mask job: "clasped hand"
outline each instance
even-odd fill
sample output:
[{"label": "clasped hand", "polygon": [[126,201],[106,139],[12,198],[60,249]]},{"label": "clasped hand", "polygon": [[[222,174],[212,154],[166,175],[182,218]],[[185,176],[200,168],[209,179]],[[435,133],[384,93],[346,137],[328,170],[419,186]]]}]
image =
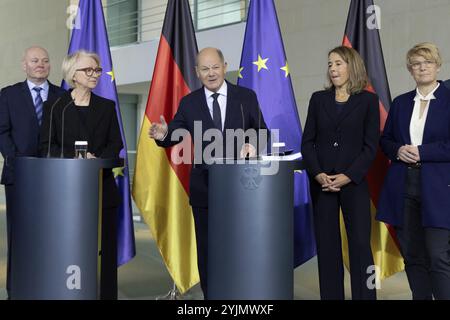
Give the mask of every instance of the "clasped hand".
[{"label": "clasped hand", "polygon": [[411,164],[416,163],[420,161],[420,156],[419,151],[417,146],[409,145],[404,145],[399,148],[399,149],[397,153],[397,158],[402,161],[406,163],[410,163]]},{"label": "clasped hand", "polygon": [[349,178],[344,174],[328,175],[324,173],[319,173],[315,178],[317,182],[321,185],[322,189],[322,191],[329,192],[339,192],[341,188],[342,187],[351,182],[351,179]]}]

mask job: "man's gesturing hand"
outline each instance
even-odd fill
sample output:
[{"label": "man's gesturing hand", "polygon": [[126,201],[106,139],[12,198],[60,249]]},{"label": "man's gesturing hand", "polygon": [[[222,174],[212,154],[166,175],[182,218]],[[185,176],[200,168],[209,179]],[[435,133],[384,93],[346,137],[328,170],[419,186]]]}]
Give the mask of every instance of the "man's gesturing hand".
[{"label": "man's gesturing hand", "polygon": [[168,130],[168,126],[165,120],[164,116],[160,115],[160,123],[152,123],[148,133],[149,137],[156,140],[162,140],[166,137]]}]

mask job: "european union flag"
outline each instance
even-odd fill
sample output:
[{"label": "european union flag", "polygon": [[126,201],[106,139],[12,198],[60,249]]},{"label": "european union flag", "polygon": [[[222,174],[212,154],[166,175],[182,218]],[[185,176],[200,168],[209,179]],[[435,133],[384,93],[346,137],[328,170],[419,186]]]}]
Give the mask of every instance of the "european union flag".
[{"label": "european union flag", "polygon": [[[242,55],[238,78],[238,84],[252,89],[256,92],[264,118],[270,130],[279,129],[279,141],[285,143],[287,149],[292,149],[296,152],[300,152],[302,131],[289,72],[289,70],[273,0],[259,0],[250,2]],[[294,219],[294,267],[298,266],[313,257],[316,253],[312,221],[308,179],[305,172],[299,173],[295,172]]]},{"label": "european union flag", "polygon": [[117,262],[119,266],[131,260],[135,255],[135,245],[134,230],[132,216],[129,178],[128,167],[127,150],[121,115],[119,105],[109,45],[101,0],[80,0],[79,4],[78,13],[73,29],[68,53],[70,54],[82,49],[88,51],[97,53],[99,55],[104,72],[101,77],[97,86],[93,91],[98,95],[113,100],[115,104],[124,148],[120,151],[120,157],[124,159],[125,167],[113,169],[114,174],[122,199],[118,217],[118,257]]}]

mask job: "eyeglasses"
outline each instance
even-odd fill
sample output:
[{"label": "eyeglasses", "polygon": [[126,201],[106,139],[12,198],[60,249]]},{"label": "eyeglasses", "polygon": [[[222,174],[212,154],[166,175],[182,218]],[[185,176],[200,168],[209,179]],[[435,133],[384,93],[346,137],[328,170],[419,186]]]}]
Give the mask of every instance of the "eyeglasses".
[{"label": "eyeglasses", "polygon": [[215,72],[219,71],[219,70],[224,67],[221,65],[215,65],[211,66],[204,66],[198,67],[199,72],[206,75],[207,74],[211,71],[209,70],[211,70]]},{"label": "eyeglasses", "polygon": [[427,60],[420,62],[413,62],[409,64],[410,66],[413,70],[417,70],[421,68],[422,66],[422,65],[427,68],[436,63],[435,61]]},{"label": "eyeglasses", "polygon": [[76,69],[76,71],[82,71],[87,75],[85,76],[92,77],[94,75],[98,77],[99,76],[102,74],[103,69],[99,67],[98,68],[94,68],[88,67],[86,68]]}]

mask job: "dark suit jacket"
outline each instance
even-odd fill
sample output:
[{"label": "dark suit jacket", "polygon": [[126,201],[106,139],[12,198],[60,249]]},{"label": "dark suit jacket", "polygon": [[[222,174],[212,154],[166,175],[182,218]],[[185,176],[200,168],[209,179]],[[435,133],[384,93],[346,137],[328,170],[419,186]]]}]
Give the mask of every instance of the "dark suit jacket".
[{"label": "dark suit jacket", "polygon": [[[78,140],[83,140],[88,141],[88,152],[90,152],[99,158],[119,158],[119,152],[123,147],[120,130],[115,108],[115,103],[108,99],[103,98],[92,93],[85,126],[80,119],[79,112],[72,102],[70,92],[66,92],[56,104],[52,101],[48,100],[44,105],[43,121],[41,129],[40,150],[40,154],[45,157],[47,155],[49,143],[49,130],[51,125],[51,134],[50,153],[51,157],[60,157],[62,144],[62,117],[64,108],[64,158],[70,158],[74,157],[74,143]],[[104,179],[103,183],[104,192],[103,203],[104,207],[117,207],[120,203],[120,197],[111,170],[104,170]],[[50,125],[50,111],[54,104],[52,122]]]},{"label": "dark suit jacket", "polygon": [[[1,184],[12,184],[14,180],[13,173],[13,161],[16,156],[38,156],[39,131],[39,127],[34,104],[29,88],[26,81],[10,86],[3,88],[0,93],[0,149],[5,161],[2,174]],[[59,87],[49,83],[49,87],[48,100],[52,100],[66,92]]]},{"label": "dark suit jacket", "polygon": [[375,157],[378,145],[379,133],[379,101],[376,94],[365,91],[350,96],[343,110],[338,115],[334,90],[317,91],[311,96],[308,114],[302,139],[302,154],[309,177],[313,182],[315,176],[320,173],[333,174],[343,173],[347,176],[356,184],[362,183]]},{"label": "dark suit jacket", "polygon": [[[231,84],[227,82],[227,102],[224,129],[267,129],[266,125],[259,107],[258,101],[255,92],[249,89]],[[180,128],[186,129],[190,134],[194,138],[194,121],[201,121],[202,125],[202,137],[206,130],[211,129],[215,127],[208,108],[204,90],[203,87],[183,97],[176,114],[173,119],[169,124],[169,130],[165,140],[155,142],[162,147],[168,147],[176,144],[182,140],[171,141],[171,136],[173,131]],[[207,167],[202,161],[202,164],[193,166],[190,177],[190,204],[194,207],[208,207],[208,174]],[[238,156],[237,152],[241,151],[239,145],[233,151],[233,157]],[[210,141],[203,141],[201,150],[203,151]],[[225,149],[223,157],[228,153]]]},{"label": "dark suit jacket", "polygon": [[[418,146],[421,160],[421,200],[422,222],[424,227],[429,227],[450,229],[450,216],[449,212],[450,204],[450,92],[442,83],[434,93],[436,99],[431,100],[424,129],[422,145]],[[416,94],[416,89],[397,97],[392,103],[380,142],[383,151],[391,161],[389,169],[383,183],[376,218],[392,225],[403,226],[404,199],[407,165],[396,158],[398,150],[402,145],[411,144],[409,127],[414,105],[414,98]]]}]

